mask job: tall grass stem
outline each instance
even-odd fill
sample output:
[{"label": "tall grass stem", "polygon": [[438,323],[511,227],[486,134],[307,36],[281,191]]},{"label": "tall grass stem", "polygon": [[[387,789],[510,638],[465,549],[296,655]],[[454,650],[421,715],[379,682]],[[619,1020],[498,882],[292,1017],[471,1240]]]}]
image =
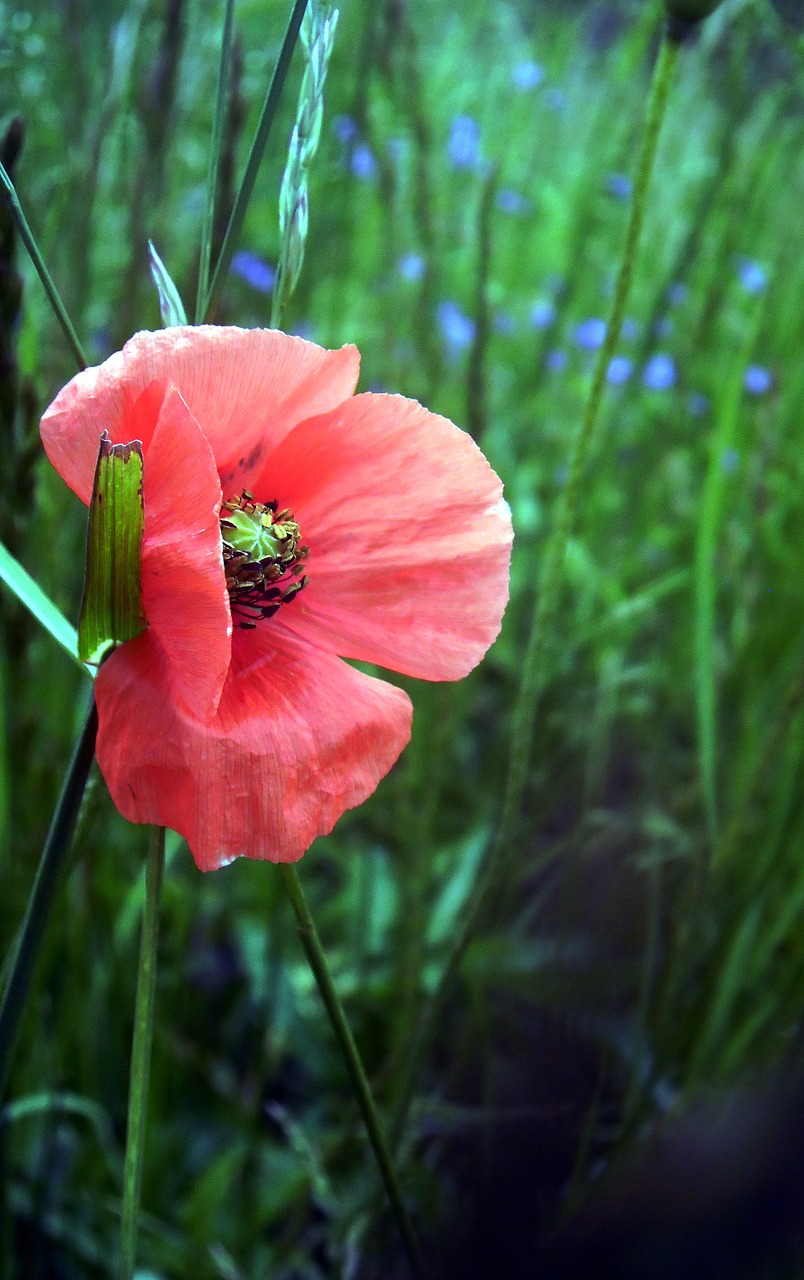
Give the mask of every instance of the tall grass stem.
[{"label": "tall grass stem", "polygon": [[431,1042],[442,1013],[445,1001],[489,896],[500,886],[500,874],[517,825],[526,784],[538,701],[544,685],[544,657],[558,608],[567,546],[576,523],[584,475],[600,414],[609,364],[618,344],[632,283],[643,229],[650,180],[680,48],[665,36],[662,41],[651,84],[625,239],[604,340],[597,355],[583,416],[570,453],[567,480],[547,548],[524,661],[522,679],[513,715],[512,738],[501,813],[482,871],[476,881],[438,983],[423,1016],[410,1052],[408,1071],[397,1102],[393,1133],[395,1146],[401,1138],[414,1089],[418,1065]]},{"label": "tall grass stem", "polygon": [[51,909],[71,847],[76,824],[94,755],[98,723],[95,701],[92,695],[84,724],[72,754],[40,860],[22,924],[8,969],[9,976],[0,1001],[0,1102],[5,1095],[19,1028],[36,961]]},{"label": "tall grass stem", "polygon": [[243,175],[226,229],[209,292],[203,307],[203,317],[208,320],[212,315],[225,279],[253,190],[257,174],[276,114],[280,98],[307,4],[307,0],[295,0],[280,52],[262,109]]},{"label": "tall grass stem", "polygon": [[55,314],[80,369],[86,369],[88,362],[86,356],[61,298],[50,274],[25,216],[14,186],[5,168],[0,163],[0,184],[5,190],[17,229],[43,285]]},{"label": "tall grass stem", "polygon": [[135,1271],[144,1147],[145,1143],[152,1040],[153,1036],[160,906],[165,854],[165,828],[152,827],[146,868],[144,908],[137,983],[130,1077],[127,1131],[124,1171],[119,1280],[132,1280]]},{"label": "tall grass stem", "polygon": [[403,1197],[400,1185],[360,1056],[329,969],[328,963],[294,865],[279,863],[278,868],[283,884],[296,916],[299,935],[348,1070],[357,1100],[413,1275],[419,1280],[423,1280],[426,1273]]},{"label": "tall grass stem", "polygon": [[224,124],[230,79],[234,0],[226,0],[221,40],[221,46],[207,179],[207,189],[199,261],[199,270],[194,323],[199,325],[203,320],[208,287],[216,202],[219,183],[219,171]]},{"label": "tall grass stem", "polygon": [[278,328],[283,306],[295,289],[303,263],[308,227],[308,173],[318,148],[323,117],[324,89],[339,13],[320,0],[310,0],[301,29],[301,39],[306,61],[296,115],[280,190],[279,209],[280,251],[272,302],[271,325]]}]

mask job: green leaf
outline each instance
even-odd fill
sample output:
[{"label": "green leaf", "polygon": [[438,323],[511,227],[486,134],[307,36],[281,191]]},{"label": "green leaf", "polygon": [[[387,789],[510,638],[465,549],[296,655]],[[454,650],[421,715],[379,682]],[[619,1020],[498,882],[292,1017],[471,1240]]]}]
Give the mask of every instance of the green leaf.
[{"label": "green leaf", "polygon": [[80,663],[78,651],[78,637],[76,631],[29,574],[10,554],[4,546],[0,545],[0,577],[10,589],[32,614],[70,656]]},{"label": "green leaf", "polygon": [[161,316],[164,327],[183,326],[187,325],[186,313],[178,291],[164,264],[154,246],[149,239],[148,244],[150,269],[153,280],[158,292]]},{"label": "green leaf", "polygon": [[140,567],[144,514],[142,482],[143,470],[142,444],[138,441],[113,445],[105,431],[100,443],[90,506],[87,542],[87,568],[78,629],[79,655],[83,661],[96,664],[110,645],[128,640],[141,633],[147,625],[142,611]]}]

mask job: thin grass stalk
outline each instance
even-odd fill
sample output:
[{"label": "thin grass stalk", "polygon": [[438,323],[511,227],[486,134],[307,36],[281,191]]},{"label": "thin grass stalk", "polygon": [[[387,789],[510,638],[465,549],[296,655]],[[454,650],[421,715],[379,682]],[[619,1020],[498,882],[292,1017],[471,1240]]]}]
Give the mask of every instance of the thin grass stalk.
[{"label": "thin grass stalk", "polygon": [[[761,300],[754,308],[741,349],[724,381],[706,475],[699,500],[699,517],[695,543],[693,591],[694,595],[693,643],[694,653],[694,677],[700,783],[711,851],[717,851],[719,840],[717,701],[715,658],[716,626],[716,608],[719,580],[717,561],[718,540],[724,515],[726,496],[726,478],[721,459],[735,441],[743,392],[743,377],[754,347],[763,311]],[[696,880],[701,881],[703,868],[699,857]]]},{"label": "thin grass stalk", "polygon": [[153,827],[150,836],[145,885],[145,899],[138,970],[131,1062],[122,1208],[120,1260],[118,1274],[119,1280],[132,1280],[135,1271],[144,1148],[145,1143],[152,1040],[153,1035],[160,906],[165,854],[165,828]]},{"label": "thin grass stalk", "polygon": [[203,307],[203,317],[209,320],[214,310],[225,279],[253,190],[257,174],[276,114],[280,98],[307,5],[307,0],[295,0],[280,52],[262,109],[241,182],[228,223],[208,294]]},{"label": "thin grass stalk", "polygon": [[410,1052],[408,1074],[397,1104],[393,1130],[395,1145],[401,1138],[412,1097],[418,1065],[432,1040],[448,994],[488,898],[501,882],[501,872],[517,825],[527,779],[536,713],[544,682],[545,653],[558,608],[567,546],[577,520],[583,481],[601,409],[608,367],[617,347],[630,294],[645,217],[650,180],[680,48],[664,35],[652,78],[628,224],[604,341],[598,352],[582,420],[568,461],[568,478],[545,555],[545,562],[523,665],[523,675],[513,715],[512,738],[501,815],[483,867],[462,916],[462,922],[437,985],[421,1019]]},{"label": "thin grass stalk", "polygon": [[4,167],[0,163],[0,183],[5,190],[17,229],[43,285],[49,300],[78,365],[81,370],[87,367],[87,359],[68,314],[43,258],[20,204],[14,185]]},{"label": "thin grass stalk", "polygon": [[74,748],[41,857],[9,969],[8,980],[0,1000],[0,1102],[5,1095],[19,1028],[37,957],[52,906],[71,847],[76,824],[94,755],[98,722],[94,695],[91,700],[83,728]]},{"label": "thin grass stalk", "polygon": [[739,842],[745,836],[750,824],[751,811],[769,778],[785,743],[792,732],[804,702],[804,666],[797,672],[788,688],[779,712],[766,733],[756,756],[742,797],[714,854],[713,869],[726,865],[736,850]]},{"label": "thin grass stalk", "polygon": [[423,1280],[426,1273],[404,1200],[398,1178],[371,1092],[363,1064],[330,972],[327,960],[294,865],[279,864],[278,869],[286,892],[296,915],[298,932],[346,1065],[363,1119],[413,1275],[419,1280]]},{"label": "thin grass stalk", "polygon": [[309,170],[318,148],[323,117],[323,95],[339,12],[330,8],[320,0],[311,0],[301,27],[301,40],[307,60],[299,96],[297,112],[288,150],[288,156],[281,184],[279,202],[280,254],[272,301],[271,326],[278,327],[284,304],[294,291],[302,269],[308,228],[309,184]]},{"label": "thin grass stalk", "polygon": [[207,180],[206,202],[203,221],[199,263],[199,270],[194,323],[202,324],[208,287],[216,204],[219,182],[219,173],[226,107],[230,82],[234,0],[226,0],[221,41],[221,46]]}]

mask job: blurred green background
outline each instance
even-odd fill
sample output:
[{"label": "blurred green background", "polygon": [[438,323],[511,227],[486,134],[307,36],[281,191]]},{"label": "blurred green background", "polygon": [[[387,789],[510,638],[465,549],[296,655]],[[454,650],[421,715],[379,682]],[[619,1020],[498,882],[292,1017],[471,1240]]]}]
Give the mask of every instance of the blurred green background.
[{"label": "blurred green background", "polygon": [[[683,53],[658,156],[640,264],[567,559],[559,620],[549,639],[524,812],[498,891],[465,958],[418,1085],[401,1159],[412,1210],[439,1276],[792,1277],[804,1272],[802,1013],[804,1009],[804,573],[804,46],[765,0],[728,0]],[[516,528],[511,599],[501,637],[479,670],[458,685],[406,684],[416,707],[412,745],[374,796],[308,853],[299,868],[380,1103],[391,1116],[422,1007],[438,979],[500,807],[511,721],[545,545],[611,299],[662,12],[653,1],[343,0],[327,88],[324,133],[311,179],[309,240],[302,279],[284,317],[287,328],[331,347],[354,341],[363,353],[361,387],[412,394],[473,432],[504,481]],[[343,1069],[271,865],[242,862],[204,877],[175,838],[166,875],[141,1248],[142,1277],[244,1280],[405,1275]],[[222,7],[207,0],[66,0],[28,5],[0,2],[0,125],[23,119],[6,138],[5,159],[52,273],[93,362],[160,320],[144,245],[152,237],[189,307],[194,296]],[[127,1081],[146,833],[117,817],[97,777],[84,805],[73,862],[48,932],[0,1131],[4,1182],[0,1272],[38,1280],[112,1276],[118,1229]],[[83,577],[84,511],[44,460],[36,435],[40,413],[75,369],[37,278],[7,226],[0,232],[0,539],[74,619]],[[77,670],[4,591],[0,755],[0,927],[4,951],[14,938],[86,696]],[[302,70],[298,52],[216,320],[267,326],[279,238],[277,198]],[[239,0],[218,243],[288,17],[285,0]]]}]

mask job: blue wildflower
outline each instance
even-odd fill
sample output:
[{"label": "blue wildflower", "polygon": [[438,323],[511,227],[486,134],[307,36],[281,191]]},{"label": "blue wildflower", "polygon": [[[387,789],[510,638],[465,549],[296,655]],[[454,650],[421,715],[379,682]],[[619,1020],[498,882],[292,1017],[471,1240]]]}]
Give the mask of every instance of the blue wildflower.
[{"label": "blue wildflower", "polygon": [[362,181],[369,181],[374,178],[377,170],[377,163],[373,153],[368,145],[364,143],[357,143],[352,153],[350,163],[351,170],[355,177]]},{"label": "blue wildflower", "polygon": [[512,188],[501,188],[497,194],[496,201],[498,208],[503,212],[509,214],[524,214],[529,208],[529,201],[522,195]]},{"label": "blue wildflower", "polygon": [[659,352],[651,356],[644,367],[642,380],[644,385],[651,390],[661,391],[670,389],[675,385],[677,373],[675,361],[669,354]]},{"label": "blue wildflower", "polygon": [[334,135],[341,143],[348,144],[356,139],[358,132],[358,127],[356,122],[350,117],[346,115],[338,115],[333,118],[331,128]]},{"label": "blue wildflower", "polygon": [[254,289],[259,292],[267,294],[272,292],[276,279],[276,272],[273,266],[253,252],[245,250],[234,254],[231,263],[231,272],[242,279]]},{"label": "blue wildflower", "polygon": [[405,280],[411,282],[417,282],[423,277],[425,269],[425,261],[422,255],[412,252],[407,252],[398,259],[397,268],[400,276]]},{"label": "blue wildflower", "polygon": [[440,303],[437,308],[437,319],[446,345],[452,354],[456,355],[472,344],[475,334],[475,322],[465,314],[456,302],[451,300]]},{"label": "blue wildflower", "polygon": [[618,355],[612,358],[608,366],[607,373],[607,379],[610,384],[618,386],[623,384],[628,381],[631,376],[633,369],[633,362],[628,356]]},{"label": "blue wildflower", "polygon": [[669,286],[666,296],[669,304],[674,306],[683,304],[687,299],[689,295],[689,288],[684,282],[675,282]]},{"label": "blue wildflower", "polygon": [[722,452],[720,460],[722,470],[728,475],[734,474],[739,465],[740,459],[740,453],[735,447],[727,447]]},{"label": "blue wildflower", "polygon": [[705,394],[698,392],[694,392],[689,396],[688,403],[688,409],[691,415],[698,417],[705,415],[709,409],[709,399]]},{"label": "blue wildflower", "polygon": [[574,331],[574,338],[576,343],[582,350],[591,351],[597,350],[604,342],[607,330],[607,325],[605,320],[598,318],[590,318],[577,325]]},{"label": "blue wildflower", "polygon": [[517,329],[517,324],[514,318],[508,312],[496,312],[493,319],[494,330],[502,335],[509,336],[515,333]]},{"label": "blue wildflower", "polygon": [[567,98],[565,93],[559,89],[555,88],[547,91],[545,95],[545,101],[549,108],[557,112],[563,111],[567,104]]},{"label": "blue wildflower", "polygon": [[556,347],[548,352],[545,359],[546,367],[552,372],[561,372],[566,369],[568,362],[568,357],[566,352]]},{"label": "blue wildflower", "polygon": [[531,308],[529,318],[531,326],[537,329],[542,329],[547,328],[555,321],[556,311],[554,304],[550,301],[545,299],[541,299],[536,301]]},{"label": "blue wildflower", "polygon": [[622,200],[626,200],[630,199],[633,188],[632,180],[627,175],[616,172],[610,174],[607,179],[606,186],[607,193],[614,198]]},{"label": "blue wildflower", "polygon": [[480,158],[480,132],[478,124],[474,118],[467,115],[459,115],[452,122],[448,146],[448,152],[449,160],[455,168],[463,168],[468,169],[476,166]]},{"label": "blue wildflower", "polygon": [[773,377],[769,370],[763,366],[752,365],[746,369],[743,382],[745,390],[751,395],[758,396],[766,394],[771,390],[773,383]]},{"label": "blue wildflower", "polygon": [[544,72],[542,66],[531,60],[526,60],[516,64],[512,69],[511,76],[512,82],[517,89],[525,91],[538,87],[544,79]]},{"label": "blue wildflower", "polygon": [[767,273],[759,263],[748,258],[741,257],[737,261],[737,270],[742,285],[746,292],[753,294],[761,293],[767,286],[768,282]]}]

